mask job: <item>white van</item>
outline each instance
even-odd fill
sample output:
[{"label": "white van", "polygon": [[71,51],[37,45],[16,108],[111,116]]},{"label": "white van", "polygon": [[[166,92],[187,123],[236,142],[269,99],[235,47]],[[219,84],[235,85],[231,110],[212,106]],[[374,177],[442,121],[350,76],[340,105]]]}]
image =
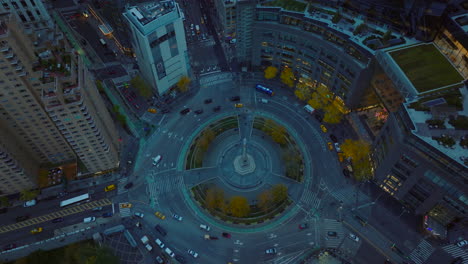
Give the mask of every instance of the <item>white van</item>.
[{"label": "white van", "polygon": [[204,224],[200,224],[200,229],[207,230],[205,231],[210,231],[210,227],[209,226]]},{"label": "white van", "polygon": [[97,219],[94,217],[86,217],[88,218],[84,218],[83,221],[85,223],[90,223],[95,221]]},{"label": "white van", "polygon": [[308,104],[304,106],[304,108],[308,113],[313,114],[315,111],[315,109]]},{"label": "white van", "polygon": [[155,242],[160,248],[164,248],[165,244],[159,239],[156,239]]},{"label": "white van", "polygon": [[149,251],[153,250],[152,249],[152,247],[149,243],[145,245],[146,249]]},{"label": "white van", "polygon": [[267,103],[270,102],[266,99],[262,98],[260,101],[263,103]]},{"label": "white van", "polygon": [[174,252],[172,252],[172,250],[168,248],[165,248],[165,252],[171,257],[174,258],[175,256]]}]

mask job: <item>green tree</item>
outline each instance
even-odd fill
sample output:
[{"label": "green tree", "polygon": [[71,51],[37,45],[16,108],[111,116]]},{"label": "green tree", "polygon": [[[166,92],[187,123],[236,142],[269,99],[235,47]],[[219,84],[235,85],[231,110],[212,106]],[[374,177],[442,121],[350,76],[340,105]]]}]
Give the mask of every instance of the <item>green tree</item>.
[{"label": "green tree", "polygon": [[20,200],[23,201],[27,201],[35,199],[38,196],[39,192],[40,191],[34,190],[22,190],[20,193]]},{"label": "green tree", "polygon": [[282,184],[277,184],[272,187],[271,191],[273,199],[274,202],[278,204],[279,203],[281,203],[287,199],[288,195],[288,189],[286,185]]},{"label": "green tree", "polygon": [[258,200],[257,206],[263,211],[267,211],[272,207],[273,203],[273,199],[272,192],[269,190],[265,190],[257,196],[257,200]]},{"label": "green tree", "polygon": [[278,72],[278,69],[276,67],[272,66],[268,66],[264,71],[264,77],[267,79],[271,79],[276,77]]},{"label": "green tree", "polygon": [[148,98],[152,96],[152,90],[150,86],[138,75],[133,78],[132,78],[130,82],[131,86],[135,88],[139,93],[142,96],[146,98]]},{"label": "green tree", "polygon": [[248,202],[247,198],[240,196],[232,196],[230,200],[229,206],[229,210],[231,214],[235,217],[245,217],[249,215],[250,211],[250,206]]},{"label": "green tree", "polygon": [[81,263],[90,264],[116,264],[120,263],[120,261],[118,257],[116,257],[110,249],[106,247],[102,247],[98,245],[89,243],[79,249],[80,253],[81,259],[80,258]]},{"label": "green tree", "polygon": [[182,76],[177,83],[178,90],[183,93],[188,91],[189,85],[191,81],[191,79],[187,76]]},{"label": "green tree", "polygon": [[266,133],[269,134],[272,132],[277,125],[273,120],[269,119],[268,119],[264,122],[262,130]]},{"label": "green tree", "polygon": [[96,86],[99,92],[102,92],[100,93],[104,92],[104,88],[102,82],[100,80],[96,80],[96,82],[95,80]]},{"label": "green tree", "polygon": [[337,124],[341,122],[343,117],[343,113],[333,104],[326,105],[323,109],[325,113],[324,116],[323,121],[330,124]]},{"label": "green tree", "polygon": [[291,88],[294,87],[295,77],[293,72],[292,69],[288,67],[284,67],[281,73],[280,77],[282,82],[287,85],[287,86]]},{"label": "green tree", "polygon": [[3,196],[1,197],[0,198],[0,207],[8,207],[10,204],[9,200],[7,196]]}]

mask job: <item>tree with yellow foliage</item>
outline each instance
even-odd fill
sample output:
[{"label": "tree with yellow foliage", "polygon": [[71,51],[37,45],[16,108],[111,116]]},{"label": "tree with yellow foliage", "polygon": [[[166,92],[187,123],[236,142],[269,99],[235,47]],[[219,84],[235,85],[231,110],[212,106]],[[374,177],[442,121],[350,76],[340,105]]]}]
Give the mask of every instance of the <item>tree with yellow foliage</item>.
[{"label": "tree with yellow foliage", "polygon": [[185,75],[181,77],[177,83],[177,87],[180,92],[187,92],[188,90],[189,85],[191,81],[191,80],[187,75],[186,77]]},{"label": "tree with yellow foliage", "polygon": [[288,189],[286,185],[284,184],[277,184],[272,187],[271,191],[274,203],[281,203],[287,199],[288,195]]},{"label": "tree with yellow foliage", "polygon": [[287,85],[287,86],[291,88],[294,87],[295,77],[293,72],[292,69],[288,67],[284,67],[281,73],[280,77],[282,82]]},{"label": "tree with yellow foliage", "polygon": [[250,211],[250,206],[247,199],[245,197],[239,196],[232,196],[230,200],[229,206],[229,210],[232,215],[236,217],[245,217],[249,215]]},{"label": "tree with yellow foliage", "polygon": [[367,141],[363,140],[358,140],[346,139],[340,147],[342,151],[344,156],[351,159],[352,164],[353,168],[353,172],[354,178],[358,181],[363,181],[368,180],[372,178],[372,168],[370,158],[370,145]]},{"label": "tree with yellow foliage", "polygon": [[273,202],[273,198],[272,194],[270,190],[266,190],[259,194],[257,198],[258,202],[257,204],[260,209],[265,212],[266,211],[271,207]]},{"label": "tree with yellow foliage", "polygon": [[277,125],[276,125],[270,134],[272,138],[272,140],[281,145],[287,144],[285,143],[287,142],[286,135],[286,130],[283,126]]},{"label": "tree with yellow foliage", "polygon": [[264,77],[267,79],[271,79],[276,77],[278,72],[278,69],[276,67],[272,66],[268,66],[264,71]]},{"label": "tree with yellow foliage", "polygon": [[340,123],[343,117],[343,113],[333,104],[326,105],[323,109],[325,113],[324,116],[323,121],[330,124],[336,124]]},{"label": "tree with yellow foliage", "polygon": [[222,189],[215,187],[217,188],[210,188],[206,191],[205,202],[205,206],[209,209],[222,209],[222,208],[224,204],[224,192]]},{"label": "tree with yellow foliage", "polygon": [[299,81],[296,85],[296,88],[295,92],[294,92],[297,98],[303,101],[306,101],[310,99],[312,94],[312,85],[310,78],[305,78],[301,77]]}]

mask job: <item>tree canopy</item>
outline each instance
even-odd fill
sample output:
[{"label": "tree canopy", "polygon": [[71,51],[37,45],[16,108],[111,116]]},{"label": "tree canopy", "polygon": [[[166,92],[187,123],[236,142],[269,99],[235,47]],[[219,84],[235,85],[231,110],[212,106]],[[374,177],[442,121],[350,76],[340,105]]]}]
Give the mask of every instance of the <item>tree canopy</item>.
[{"label": "tree canopy", "polygon": [[267,79],[271,79],[276,77],[278,72],[278,69],[276,67],[272,66],[268,66],[264,71],[264,77]]},{"label": "tree canopy", "polygon": [[232,215],[236,217],[244,217],[249,215],[250,211],[250,206],[248,202],[247,198],[240,196],[232,196],[230,200],[229,206],[229,210]]},{"label": "tree canopy", "polygon": [[295,80],[295,76],[291,68],[288,67],[284,67],[281,73],[280,77],[282,82],[287,85],[287,86],[291,88],[294,87]]},{"label": "tree canopy", "polygon": [[188,76],[182,76],[177,83],[177,87],[180,92],[187,92],[190,84],[191,80]]},{"label": "tree canopy", "polygon": [[135,88],[139,93],[142,96],[146,98],[148,98],[152,96],[152,90],[150,86],[138,75],[133,78],[132,78],[130,82],[131,86]]},{"label": "tree canopy", "polygon": [[347,139],[342,143],[341,148],[344,156],[351,159],[352,164],[353,168],[353,172],[354,178],[358,181],[363,181],[368,180],[372,178],[372,167],[370,159],[370,145],[367,141],[363,140],[357,140]]}]

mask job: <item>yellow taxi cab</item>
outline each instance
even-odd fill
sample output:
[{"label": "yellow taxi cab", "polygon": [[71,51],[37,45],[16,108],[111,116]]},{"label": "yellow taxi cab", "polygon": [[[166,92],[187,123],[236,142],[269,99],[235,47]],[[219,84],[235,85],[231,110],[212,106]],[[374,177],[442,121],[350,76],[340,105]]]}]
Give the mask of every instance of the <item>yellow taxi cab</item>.
[{"label": "yellow taxi cab", "polygon": [[35,228],[29,232],[32,234],[36,234],[39,233],[43,231],[43,228],[41,227],[37,227],[39,228]]},{"label": "yellow taxi cab", "polygon": [[323,125],[320,125],[320,127],[322,131],[322,132],[326,133],[327,132],[327,128]]},{"label": "yellow taxi cab", "polygon": [[343,162],[344,158],[344,154],[342,152],[338,152],[338,158],[340,162]]},{"label": "yellow taxi cab", "polygon": [[237,108],[242,108],[243,106],[243,104],[241,103],[236,103],[235,106]]},{"label": "yellow taxi cab", "polygon": [[156,216],[162,220],[163,220],[167,217],[158,211],[156,213],[155,211],[155,216]]},{"label": "yellow taxi cab", "polygon": [[329,150],[333,150],[333,144],[330,142],[327,143]]},{"label": "yellow taxi cab", "polygon": [[116,185],[114,184],[112,184],[105,187],[105,192],[108,192],[116,189]]},{"label": "yellow taxi cab", "polygon": [[149,108],[147,111],[151,113],[157,113],[157,110],[153,108]]}]

